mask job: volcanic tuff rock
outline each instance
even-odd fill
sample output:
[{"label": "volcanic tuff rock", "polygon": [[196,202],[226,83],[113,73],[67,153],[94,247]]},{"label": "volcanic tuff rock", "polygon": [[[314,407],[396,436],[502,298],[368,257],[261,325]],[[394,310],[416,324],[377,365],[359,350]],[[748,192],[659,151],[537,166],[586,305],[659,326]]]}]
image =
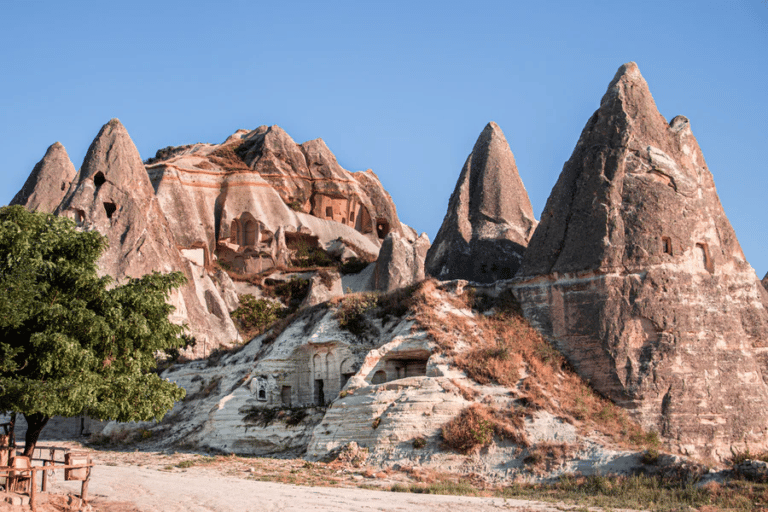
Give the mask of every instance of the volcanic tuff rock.
[{"label": "volcanic tuff rock", "polygon": [[77,172],[72,164],[64,147],[61,143],[57,142],[50,146],[42,160],[36,164],[22,188],[11,201],[10,205],[21,205],[32,211],[53,212],[64,197]]},{"label": "volcanic tuff rock", "polygon": [[[105,125],[90,147],[80,173],[76,173],[62,145],[55,143],[48,151],[15,198],[13,203],[68,216],[87,229],[97,229],[109,238],[109,248],[100,261],[100,271],[119,280],[127,276],[137,277],[152,271],[183,271],[189,283],[174,293],[170,301],[177,307],[173,320],[187,323],[198,342],[195,353],[200,356],[214,347],[240,340],[228,313],[239,305],[233,280],[212,265],[217,260],[235,272],[245,274],[292,266],[295,253],[332,248],[373,261],[377,257],[382,240],[391,232],[416,240],[414,231],[400,222],[391,199],[373,172],[353,173],[344,170],[321,139],[298,145],[278,126],[238,131],[221,144],[196,144],[162,149],[144,165],[124,127],[115,119]],[[339,282],[325,294],[339,295]]]},{"label": "volcanic tuff rock", "polygon": [[395,232],[391,232],[384,240],[376,264],[374,274],[374,289],[387,292],[421,281],[425,278],[424,261],[430,246],[428,236],[424,232],[413,244]]},{"label": "volcanic tuff rock", "polygon": [[533,214],[529,198],[518,173],[514,157],[499,126],[492,122],[485,127],[463,167],[455,189],[449,201],[448,209],[442,225],[426,257],[426,273],[443,280],[460,278],[485,283],[513,277],[519,265],[528,242],[537,224]]},{"label": "volcanic tuff rock", "polygon": [[281,128],[263,126],[251,131],[239,130],[221,144],[198,144],[160,150],[155,158],[148,161],[147,169],[161,206],[181,247],[205,251],[205,258],[214,253],[240,271],[255,272],[267,270],[285,259],[279,250],[275,253],[277,231],[282,227],[286,233],[301,232],[316,236],[324,248],[340,237],[367,255],[377,256],[381,242],[391,229],[402,234],[403,230],[391,199],[372,172],[351,173],[343,169],[321,139],[297,144]]},{"label": "volcanic tuff rock", "polygon": [[87,229],[95,229],[109,238],[109,247],[99,261],[100,272],[120,280],[126,277],[139,277],[154,271],[166,272],[183,271],[189,283],[172,293],[171,301],[177,308],[172,317],[175,321],[187,323],[200,345],[197,350],[203,352],[205,345],[228,343],[238,340],[239,336],[229,316],[230,307],[222,296],[226,289],[216,285],[202,268],[182,258],[164,215],[159,206],[147,174],[138,152],[125,128],[116,118],[103,126],[91,145],[79,173],[68,193],[55,212],[71,218]]},{"label": "volcanic tuff rock", "polygon": [[657,110],[646,83],[634,62],[621,67],[585,128],[551,195],[518,273],[516,292],[527,317],[556,344],[586,381],[629,410],[647,428],[658,431],[676,450],[721,459],[730,456],[730,446],[766,447],[768,429],[768,369],[758,361],[768,342],[767,296],[744,256],[717,196],[713,179],[686,118],[678,115],[668,124]]}]

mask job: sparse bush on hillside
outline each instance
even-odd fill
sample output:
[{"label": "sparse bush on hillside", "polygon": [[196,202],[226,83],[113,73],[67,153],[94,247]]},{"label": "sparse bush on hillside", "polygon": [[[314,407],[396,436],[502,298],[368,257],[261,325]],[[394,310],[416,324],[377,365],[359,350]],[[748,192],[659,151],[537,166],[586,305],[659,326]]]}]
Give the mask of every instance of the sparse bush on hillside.
[{"label": "sparse bush on hillside", "polygon": [[243,421],[250,424],[254,424],[262,427],[266,427],[276,421],[282,422],[289,426],[296,426],[302,422],[309,414],[308,407],[288,407],[276,408],[256,406],[242,407],[238,412],[243,415]]},{"label": "sparse bush on hillside", "polygon": [[240,295],[240,306],[230,314],[242,334],[244,339],[249,339],[263,332],[271,325],[280,318],[283,307],[279,304],[273,301],[266,299],[257,299],[251,294]]},{"label": "sparse bush on hillside", "polygon": [[442,436],[446,446],[461,453],[467,454],[472,453],[490,445],[493,441],[495,436],[512,441],[522,446],[529,446],[524,431],[523,419],[513,414],[504,414],[481,404],[473,404],[442,427]]},{"label": "sparse bush on hillside", "polygon": [[273,293],[283,301],[291,312],[297,309],[308,293],[311,283],[309,279],[304,279],[296,277],[292,277],[289,281],[280,282],[274,286]]},{"label": "sparse bush on hillside", "polygon": [[342,275],[356,274],[360,272],[366,268],[370,263],[361,259],[354,257],[348,260],[339,266],[339,270]]},{"label": "sparse bush on hillside", "polygon": [[295,251],[291,262],[296,266],[301,268],[322,267],[329,267],[338,265],[338,261],[332,258],[324,249],[310,245],[304,238],[298,238],[295,242]]},{"label": "sparse bush on hillside", "polygon": [[366,313],[377,307],[378,301],[378,294],[374,293],[359,293],[346,296],[342,299],[336,313],[340,328],[341,327],[356,335],[361,336],[371,331],[373,328],[371,321],[367,318]]}]

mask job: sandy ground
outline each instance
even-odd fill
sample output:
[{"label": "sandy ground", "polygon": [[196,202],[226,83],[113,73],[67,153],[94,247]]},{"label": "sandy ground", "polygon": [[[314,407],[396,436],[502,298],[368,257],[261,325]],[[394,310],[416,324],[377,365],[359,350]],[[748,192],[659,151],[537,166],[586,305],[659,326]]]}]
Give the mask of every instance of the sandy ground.
[{"label": "sandy ground", "polygon": [[[87,506],[82,509],[97,512],[165,512],[190,511],[235,512],[252,511],[267,512],[298,511],[302,512],[439,511],[462,512],[513,511],[550,512],[568,510],[576,507],[510,499],[437,495],[362,489],[360,485],[390,487],[398,482],[406,485],[418,481],[418,473],[398,471],[373,473],[360,468],[330,464],[312,464],[300,459],[269,459],[168,452],[93,450],[76,443],[55,443],[80,451],[88,451],[96,464],[91,477]],[[37,512],[54,512],[79,509],[79,500],[73,500],[66,495],[80,495],[80,482],[64,482],[62,474],[58,473],[50,479],[50,494],[43,494]],[[30,510],[0,503],[0,512]]]},{"label": "sandy ground", "polygon": [[[114,467],[105,466],[97,468],[92,477],[90,493],[94,502],[109,500],[133,503],[140,511],[191,512],[213,511],[217,512],[252,511],[268,512],[297,511],[339,512],[404,511],[450,511],[454,512],[487,511],[535,511],[539,512],[561,510],[550,505],[516,500],[416,494],[333,487],[310,487],[240,479],[236,477],[216,476],[189,471],[181,473],[171,473],[140,467]],[[79,487],[63,481],[56,486],[60,491],[79,492]]]}]

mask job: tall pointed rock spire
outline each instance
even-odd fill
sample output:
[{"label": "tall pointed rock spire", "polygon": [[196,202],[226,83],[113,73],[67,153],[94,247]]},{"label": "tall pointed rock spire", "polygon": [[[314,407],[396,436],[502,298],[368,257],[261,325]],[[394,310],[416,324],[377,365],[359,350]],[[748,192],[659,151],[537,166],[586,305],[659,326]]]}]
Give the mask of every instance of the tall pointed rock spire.
[{"label": "tall pointed rock spire", "polygon": [[622,66],[584,129],[551,194],[518,273],[516,292],[526,316],[558,346],[580,375],[605,395],[629,409],[646,428],[660,432],[672,448],[689,454],[722,459],[729,456],[731,446],[768,447],[768,369],[760,362],[759,347],[768,346],[768,314],[764,302],[765,293],[743,254],[717,196],[714,181],[686,118],[677,116],[668,124],[658,111],[646,83],[634,62]]},{"label": "tall pointed rock spire", "polygon": [[[126,277],[140,277],[153,271],[167,272],[183,271],[189,282],[175,292],[171,299],[176,308],[174,320],[194,327],[191,333],[200,341],[213,347],[223,341],[238,340],[238,335],[221,297],[213,292],[213,287],[200,280],[182,257],[168,222],[159,205],[149,178],[138,151],[124,126],[115,118],[104,125],[88,150],[76,183],[56,212],[72,218],[85,227],[98,230],[109,239],[109,247],[99,261],[100,272],[120,280]],[[209,289],[197,291],[197,287]],[[197,347],[202,353],[203,347]]]},{"label": "tall pointed rock spire", "polygon": [[529,239],[536,225],[529,198],[519,175],[513,154],[500,128],[496,123],[490,122],[481,133],[461,172],[455,189],[449,201],[448,209],[442,225],[427,255],[426,264],[426,273],[443,280],[460,278],[478,282],[489,282],[512,277],[517,269]]},{"label": "tall pointed rock spire", "polygon": [[75,177],[76,171],[62,143],[57,142],[50,146],[42,160],[36,164],[22,188],[15,196],[9,204],[14,205],[21,205],[32,211],[41,211],[52,213],[63,199],[72,181]]}]

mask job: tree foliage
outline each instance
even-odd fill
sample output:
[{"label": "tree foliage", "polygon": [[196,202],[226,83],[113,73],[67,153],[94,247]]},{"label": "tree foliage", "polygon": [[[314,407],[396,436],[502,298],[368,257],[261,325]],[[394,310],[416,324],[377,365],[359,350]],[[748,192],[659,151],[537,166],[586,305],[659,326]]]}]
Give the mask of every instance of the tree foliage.
[{"label": "tree foliage", "polygon": [[[52,415],[73,416],[85,413],[94,418],[123,421],[159,419],[184,395],[184,390],[152,373],[156,365],[155,353],[185,344],[180,336],[184,328],[169,322],[168,315],[174,308],[165,302],[169,292],[186,281],[182,273],[161,274],[155,273],[112,287],[110,278],[97,276],[97,261],[107,244],[107,239],[96,231],[79,232],[71,220],[42,213],[31,213],[19,206],[0,208],[0,409],[25,414],[31,430],[39,426],[37,434]],[[26,450],[30,449],[29,432]]]}]

